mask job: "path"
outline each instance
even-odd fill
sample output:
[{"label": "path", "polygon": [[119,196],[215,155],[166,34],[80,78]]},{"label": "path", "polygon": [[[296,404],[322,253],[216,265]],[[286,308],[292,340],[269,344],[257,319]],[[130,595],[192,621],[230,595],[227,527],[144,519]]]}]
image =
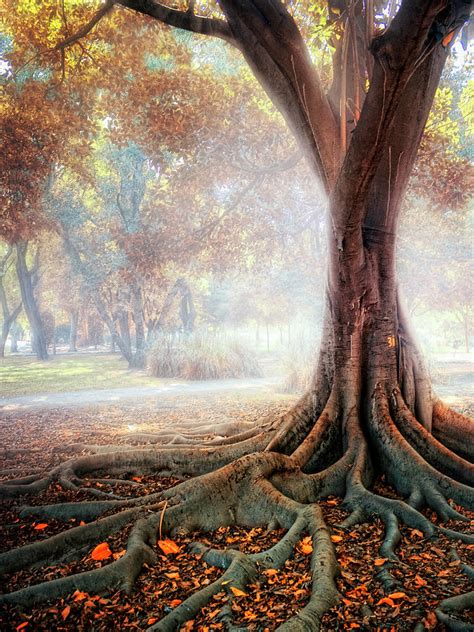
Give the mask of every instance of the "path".
[{"label": "path", "polygon": [[10,412],[35,409],[79,407],[103,403],[114,403],[135,399],[141,402],[152,399],[155,406],[161,403],[154,398],[164,399],[168,396],[191,396],[200,394],[222,392],[244,392],[265,391],[274,392],[281,380],[274,377],[263,378],[233,379],[197,381],[164,381],[152,387],[138,387],[118,388],[99,390],[86,390],[56,393],[45,393],[16,397],[0,397],[0,411]]}]

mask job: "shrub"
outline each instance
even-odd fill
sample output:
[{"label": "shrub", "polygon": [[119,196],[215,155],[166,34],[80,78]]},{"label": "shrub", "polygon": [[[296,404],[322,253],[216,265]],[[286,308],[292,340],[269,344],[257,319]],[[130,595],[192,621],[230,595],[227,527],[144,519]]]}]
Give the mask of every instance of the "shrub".
[{"label": "shrub", "polygon": [[191,335],[172,336],[164,334],[157,336],[148,355],[147,364],[150,374],[157,377],[171,377],[192,380],[221,379],[225,378],[258,377],[262,376],[255,354],[236,339],[204,333],[196,333]]}]

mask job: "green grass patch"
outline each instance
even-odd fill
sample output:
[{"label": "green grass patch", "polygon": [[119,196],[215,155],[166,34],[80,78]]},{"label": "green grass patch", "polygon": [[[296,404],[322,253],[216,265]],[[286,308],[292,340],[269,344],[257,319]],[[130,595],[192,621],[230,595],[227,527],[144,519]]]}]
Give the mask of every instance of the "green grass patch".
[{"label": "green grass patch", "polygon": [[32,357],[24,356],[10,356],[0,360],[0,397],[12,397],[31,394],[64,392],[91,389],[97,389],[122,388],[142,386],[157,386],[156,378],[149,377],[143,372],[129,370],[126,362],[117,354],[99,353],[101,354],[85,354],[53,356],[46,362],[40,362]]}]

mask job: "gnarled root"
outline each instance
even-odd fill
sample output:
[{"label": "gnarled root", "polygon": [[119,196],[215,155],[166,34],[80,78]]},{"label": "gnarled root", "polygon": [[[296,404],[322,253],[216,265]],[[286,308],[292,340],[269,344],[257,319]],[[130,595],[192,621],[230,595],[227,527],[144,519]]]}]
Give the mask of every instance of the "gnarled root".
[{"label": "gnarled root", "polygon": [[[401,525],[406,525],[432,538],[441,533],[469,543],[474,537],[436,525],[420,511],[425,507],[434,511],[444,520],[464,518],[448,502],[452,500],[465,509],[474,507],[472,488],[473,471],[459,445],[463,423],[456,417],[450,445],[449,417],[444,408],[435,406],[434,436],[412,415],[399,390],[381,384],[374,390],[369,417],[363,420],[357,405],[348,406],[335,388],[323,406],[315,406],[313,396],[307,396],[278,424],[271,422],[256,432],[246,428],[209,444],[130,448],[74,457],[45,475],[40,474],[4,483],[0,489],[7,498],[22,493],[37,492],[55,480],[68,489],[82,489],[87,474],[111,485],[125,481],[106,479],[103,474],[156,473],[177,475],[185,480],[165,491],[123,499],[105,497],[95,501],[23,508],[21,514],[64,519],[78,518],[90,522],[41,541],[0,555],[0,568],[6,574],[38,564],[56,564],[70,555],[82,556],[87,549],[127,525],[133,524],[125,555],[104,567],[46,582],[0,596],[0,603],[30,605],[61,596],[78,589],[89,593],[119,589],[130,591],[144,564],[155,564],[154,544],[159,533],[169,534],[178,527],[189,532],[200,529],[211,530],[230,525],[283,527],[287,531],[275,546],[258,554],[245,554],[239,551],[208,549],[197,543],[192,547],[210,564],[223,568],[223,574],[215,581],[194,593],[150,629],[173,630],[196,615],[218,591],[224,590],[232,601],[230,586],[243,590],[267,568],[280,568],[290,556],[303,533],[312,538],[312,590],[307,605],[280,628],[284,630],[318,630],[324,613],[339,600],[335,580],[338,569],[334,547],[318,501],[329,495],[340,495],[351,515],[341,524],[342,529],[380,517],[386,528],[379,554],[388,561],[376,576],[388,593],[398,584],[390,572],[395,563]],[[452,629],[463,629],[450,615],[472,605],[472,593],[443,601],[437,611],[438,619]],[[389,498],[372,490],[376,473],[383,474],[402,498]],[[202,439],[204,432],[184,436],[186,443]],[[231,609],[227,606],[222,618],[231,626]]]}]

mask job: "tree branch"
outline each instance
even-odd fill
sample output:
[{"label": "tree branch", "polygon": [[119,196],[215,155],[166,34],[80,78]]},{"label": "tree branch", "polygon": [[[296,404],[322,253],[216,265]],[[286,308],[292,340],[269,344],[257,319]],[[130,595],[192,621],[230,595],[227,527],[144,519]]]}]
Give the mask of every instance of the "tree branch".
[{"label": "tree branch", "polygon": [[190,3],[189,10],[185,12],[170,8],[160,3],[153,0],[117,0],[116,3],[138,12],[152,17],[168,25],[199,34],[204,35],[217,37],[236,46],[237,43],[227,23],[223,20],[196,16],[194,12],[194,3]]},{"label": "tree branch", "polygon": [[89,33],[107,13],[109,13],[115,4],[114,0],[107,0],[104,4],[94,15],[91,20],[78,31],[60,42],[54,47],[54,50],[62,50],[75,43]]}]

